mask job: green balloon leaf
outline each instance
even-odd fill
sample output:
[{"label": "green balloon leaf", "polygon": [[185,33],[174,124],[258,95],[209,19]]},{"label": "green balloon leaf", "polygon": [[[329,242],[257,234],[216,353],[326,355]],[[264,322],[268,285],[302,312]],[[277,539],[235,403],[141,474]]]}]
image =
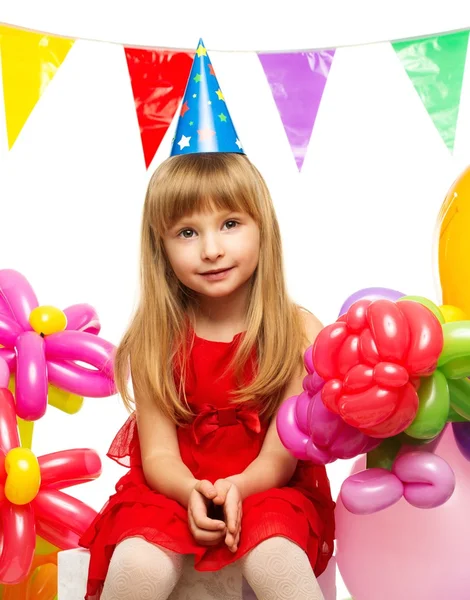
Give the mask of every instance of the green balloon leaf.
[{"label": "green balloon leaf", "polygon": [[434,314],[441,324],[445,324],[445,319],[443,315],[438,306],[428,299],[424,297],[418,296],[404,296],[397,300],[398,303],[405,300],[417,302],[425,306]]},{"label": "green balloon leaf", "polygon": [[367,453],[366,468],[381,468],[391,470],[394,461],[403,443],[399,436],[393,436],[393,437],[385,439],[377,448]]},{"label": "green balloon leaf", "polygon": [[431,439],[436,437],[442,430],[447,422],[450,404],[449,390],[447,380],[444,374],[437,369],[430,377],[422,377],[418,391],[419,405],[415,418],[412,423],[404,432],[411,437],[419,439]]},{"label": "green balloon leaf", "polygon": [[438,367],[448,379],[461,379],[470,376],[470,321],[457,321],[443,324],[444,344],[443,349],[438,361]]},{"label": "green balloon leaf", "polygon": [[466,420],[470,420],[470,381],[467,379],[462,379],[458,380],[448,380],[448,384],[450,397],[450,405],[453,410]]}]

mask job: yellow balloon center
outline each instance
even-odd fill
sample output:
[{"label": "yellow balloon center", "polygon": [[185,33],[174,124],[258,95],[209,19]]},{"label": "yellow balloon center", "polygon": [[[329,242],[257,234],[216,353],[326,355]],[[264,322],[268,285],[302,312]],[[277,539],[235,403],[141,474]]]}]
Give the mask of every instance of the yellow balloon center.
[{"label": "yellow balloon center", "polygon": [[57,308],[52,306],[40,306],[32,310],[29,321],[34,331],[44,336],[65,330],[67,325],[67,318],[64,312]]},{"label": "yellow balloon center", "polygon": [[7,474],[5,485],[5,497],[12,503],[18,505],[23,505],[32,501],[39,492],[41,481],[40,467],[36,456],[27,448],[14,448],[7,453],[5,460],[5,470]]},{"label": "yellow balloon center", "polygon": [[443,305],[439,307],[444,317],[446,323],[458,321],[464,321],[469,319],[466,314],[463,310],[458,307],[451,305]]}]

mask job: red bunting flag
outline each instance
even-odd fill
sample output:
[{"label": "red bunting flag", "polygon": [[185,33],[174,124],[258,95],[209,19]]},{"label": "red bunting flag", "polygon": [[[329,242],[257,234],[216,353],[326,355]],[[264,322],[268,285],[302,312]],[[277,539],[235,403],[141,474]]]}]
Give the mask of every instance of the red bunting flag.
[{"label": "red bunting flag", "polygon": [[183,96],[193,59],[194,53],[160,50],[130,48],[124,47],[125,51],[140,131],[146,167],[148,168],[179,106]]}]

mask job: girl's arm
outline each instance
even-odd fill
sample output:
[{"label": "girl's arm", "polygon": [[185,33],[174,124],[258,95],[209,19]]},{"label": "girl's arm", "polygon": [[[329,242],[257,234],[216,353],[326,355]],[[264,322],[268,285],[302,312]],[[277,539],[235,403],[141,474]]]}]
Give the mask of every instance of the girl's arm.
[{"label": "girl's arm", "polygon": [[182,461],[177,438],[176,426],[158,407],[151,398],[136,397],[136,414],[143,470],[148,486],[158,492],[175,500],[187,508],[190,495],[198,482],[189,469]]},{"label": "girl's arm", "polygon": [[[285,486],[290,480],[296,468],[297,461],[283,445],[277,432],[276,420],[274,416],[268,428],[265,440],[259,455],[243,472],[227,478],[231,482],[237,486],[243,499],[254,494],[273,488]],[[314,315],[308,312],[303,312],[306,333],[310,346],[323,326]],[[286,398],[301,393],[302,389],[302,382],[306,372],[304,371],[290,383],[286,391]]]}]

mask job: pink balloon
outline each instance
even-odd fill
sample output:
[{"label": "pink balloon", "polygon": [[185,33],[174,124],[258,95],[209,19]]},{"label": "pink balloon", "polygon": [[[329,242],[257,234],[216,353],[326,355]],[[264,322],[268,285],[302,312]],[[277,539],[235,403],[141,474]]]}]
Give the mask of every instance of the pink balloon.
[{"label": "pink balloon", "polygon": [[16,354],[14,350],[7,348],[0,348],[0,359],[1,359],[6,362],[7,365],[11,373],[16,371]]},{"label": "pink balloon", "polygon": [[38,301],[34,292],[31,286],[25,277],[20,273],[14,270],[8,269],[0,270],[0,294],[16,320],[20,326],[25,331],[32,330],[29,320],[32,310],[38,306]]},{"label": "pink balloon", "polygon": [[382,510],[396,503],[403,495],[404,487],[399,478],[388,470],[380,468],[371,468],[354,474],[347,478],[342,485],[340,493],[340,497],[347,510],[357,515],[368,515]]},{"label": "pink balloon", "polygon": [[18,447],[20,443],[17,426],[17,421],[15,409],[15,402],[12,394],[9,389],[0,389],[0,456],[3,457],[12,449]]},{"label": "pink balloon", "polygon": [[0,389],[3,388],[7,388],[9,383],[10,375],[10,370],[6,361],[2,358],[0,358]]},{"label": "pink balloon", "polygon": [[1,316],[5,315],[9,317],[10,318],[14,318],[14,317],[6,300],[2,295],[0,292],[0,314]]},{"label": "pink balloon", "polygon": [[26,331],[18,336],[16,343],[17,360],[15,390],[16,407],[18,416],[26,420],[37,420],[45,414],[47,407],[48,381],[47,370],[44,349],[44,338],[32,331]]},{"label": "pink balloon", "polygon": [[87,304],[77,304],[66,308],[63,311],[67,318],[67,330],[73,330],[87,332],[96,335],[98,335],[101,329],[101,325],[97,314],[94,308]]},{"label": "pink balloon", "polygon": [[110,396],[116,393],[116,388],[113,380],[98,371],[81,366],[68,361],[53,361],[48,361],[48,368],[49,382],[59,388],[65,390],[80,396],[93,397],[105,397]]},{"label": "pink balloon", "polygon": [[308,374],[310,374],[314,373],[314,368],[313,363],[312,352],[313,346],[309,346],[306,350],[304,354],[304,364]]},{"label": "pink balloon", "polygon": [[417,451],[404,453],[396,459],[393,465],[392,471],[404,484],[404,497],[411,504],[419,508],[432,508],[442,505],[451,497],[455,487],[455,475],[451,468],[445,460],[431,452]]},{"label": "pink balloon", "polygon": [[278,433],[282,443],[294,456],[300,460],[308,460],[306,445],[310,438],[299,428],[296,417],[296,408],[297,396],[292,396],[285,400],[282,404],[277,414],[276,423]]},{"label": "pink balloon", "polygon": [[[114,381],[113,360],[114,345],[92,334],[79,331],[63,331],[49,335],[45,339],[45,349],[48,367],[48,374],[50,382],[62,389],[78,395],[90,397],[104,397],[114,394],[116,390]],[[72,361],[79,361],[92,365],[92,369],[76,364]]]},{"label": "pink balloon", "polygon": [[114,348],[112,344],[90,333],[86,333],[79,331],[61,331],[63,332],[54,333],[45,337],[45,350],[47,359],[68,361],[70,360],[83,362],[91,365],[100,372],[104,373],[107,377],[112,378],[114,374],[113,367],[112,355]]},{"label": "pink balloon", "polygon": [[15,320],[5,315],[0,315],[0,345],[9,347],[13,347],[15,345],[17,337],[22,333],[22,330]]},{"label": "pink balloon", "polygon": [[[439,507],[426,510],[413,507],[403,498],[394,505],[374,514],[363,516],[351,514],[339,498],[336,510],[337,560],[341,574],[350,593],[357,600],[394,600],[408,598],[435,600],[446,598],[454,600],[467,600],[470,587],[470,571],[468,564],[470,525],[468,510],[470,503],[470,481],[468,463],[458,449],[448,426],[437,446],[436,452],[449,464],[456,476],[456,485],[454,493],[446,503]],[[364,469],[365,459],[361,458],[355,465],[354,472]]]}]

